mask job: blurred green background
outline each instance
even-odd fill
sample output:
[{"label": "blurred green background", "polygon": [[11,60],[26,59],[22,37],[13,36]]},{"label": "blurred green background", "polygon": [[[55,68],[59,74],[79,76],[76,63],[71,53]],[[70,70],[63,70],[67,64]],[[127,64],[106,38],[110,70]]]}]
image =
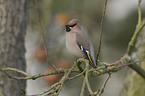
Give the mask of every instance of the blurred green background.
[{"label": "blurred green background", "polygon": [[[38,5],[39,11],[42,24],[45,31],[45,38],[48,50],[49,58],[49,62],[55,65],[59,68],[70,68],[75,60],[75,58],[68,53],[65,47],[65,30],[64,25],[70,20],[75,18],[80,19],[82,27],[92,42],[96,54],[97,51],[99,40],[100,25],[103,11],[104,5],[105,0],[38,0]],[[102,47],[101,48],[100,61],[106,62],[110,63],[120,59],[126,51],[127,46],[130,39],[135,29],[137,22],[137,12],[138,0],[108,0],[107,8],[106,13],[104,18],[103,29]],[[29,9],[29,23],[27,29],[26,44],[27,54],[26,52],[27,66],[27,72],[33,75],[44,72],[54,71],[53,70],[50,65],[46,62],[46,58],[44,53],[40,26],[38,19],[34,0],[30,0]],[[27,83],[27,94],[35,94],[40,93],[48,89],[49,87],[60,79],[62,75],[54,75],[50,76],[36,80],[29,80]],[[102,96],[119,96],[119,93],[123,85],[123,81],[125,77],[127,67],[117,73],[113,73],[111,78],[108,83]],[[82,77],[66,82],[64,87],[60,95],[61,96],[79,96],[82,84]],[[92,88],[96,89],[101,87],[107,75],[95,77],[90,78]],[[142,7],[143,17],[145,16],[145,1],[142,0],[141,9]],[[87,93],[86,91],[86,96],[88,96]]]}]

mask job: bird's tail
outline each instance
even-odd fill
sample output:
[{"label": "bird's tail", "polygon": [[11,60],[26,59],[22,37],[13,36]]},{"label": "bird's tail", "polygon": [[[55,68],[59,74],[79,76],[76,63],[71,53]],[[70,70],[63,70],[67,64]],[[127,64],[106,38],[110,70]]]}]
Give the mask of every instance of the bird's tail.
[{"label": "bird's tail", "polygon": [[95,59],[93,58],[92,57],[90,53],[87,53],[87,57],[90,63],[90,64],[93,68],[97,68],[97,65]]}]

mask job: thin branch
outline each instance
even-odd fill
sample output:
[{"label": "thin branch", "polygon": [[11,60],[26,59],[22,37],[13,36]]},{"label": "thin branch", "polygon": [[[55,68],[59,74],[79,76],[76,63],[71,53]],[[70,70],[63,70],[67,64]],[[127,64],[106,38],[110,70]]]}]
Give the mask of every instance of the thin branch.
[{"label": "thin branch", "polygon": [[[9,67],[5,68],[0,68],[0,70],[4,73],[10,78],[22,80],[27,80],[31,79],[34,80],[38,78],[50,75],[53,75],[67,72],[71,69],[59,69],[52,72],[45,73],[41,73],[36,75],[33,75],[33,76],[25,72],[20,72],[23,71],[18,69],[12,68],[8,68]],[[101,66],[96,69],[89,69],[89,70],[91,73],[92,71],[91,76],[98,76],[102,74],[106,74],[108,71],[112,72],[116,72],[118,71],[125,66],[131,65],[141,62],[145,61],[145,60],[141,60],[128,63],[126,63],[126,64],[122,62],[120,61],[121,60],[117,61],[111,64],[104,62],[104,66],[105,65],[108,67],[106,68],[102,66],[101,68]],[[5,71],[9,71],[8,70],[14,71],[22,74],[26,76],[27,77],[18,77],[12,76],[5,72]],[[85,72],[84,70],[81,74],[80,72],[79,70],[73,70],[70,72],[80,73],[80,74],[79,74],[74,77],[68,78],[69,79],[74,79],[80,76],[85,73],[86,70],[85,68]],[[88,60],[82,58],[79,59],[81,63],[81,59],[84,63],[85,62]],[[143,74],[145,74],[144,70],[142,73]],[[145,77],[144,75],[141,77],[145,78]],[[130,60],[126,61],[129,62],[129,61]],[[23,74],[24,73],[26,74]]]},{"label": "thin branch", "polygon": [[110,72],[104,83],[102,87],[102,88],[97,95],[97,96],[101,96],[104,91],[105,88],[107,83],[111,76]]},{"label": "thin branch", "polygon": [[[126,64],[125,62],[125,64],[120,60],[118,61],[117,61],[113,63],[110,64],[106,62],[103,62],[105,66],[119,66],[119,67],[123,66],[121,67],[126,66],[138,63],[143,62],[145,61],[145,60],[139,60],[131,62]],[[129,61],[128,60],[128,62],[129,62]]]},{"label": "thin branch", "polygon": [[[109,66],[107,68],[103,67],[99,67],[96,69],[91,69],[90,71],[92,72],[91,75],[92,76],[100,75],[105,74],[109,72],[116,72],[123,68],[123,67],[131,65],[137,65],[137,63],[145,61],[145,60],[139,60],[141,61],[136,61],[128,63],[125,63],[127,64],[120,62],[122,61],[116,61],[116,65],[114,62],[113,65],[109,64]],[[140,76],[142,76],[145,80],[145,71],[140,69],[140,67],[134,67],[138,69],[136,70],[140,70],[137,72],[140,72]],[[128,60],[128,62],[129,62],[129,61]],[[96,71],[95,72],[95,70],[96,70]]]},{"label": "thin branch", "polygon": [[[132,62],[125,64],[118,65],[121,66],[126,66],[134,64],[141,62],[144,62],[145,60],[140,60]],[[144,73],[145,73],[145,72],[144,71]]]},{"label": "thin branch", "polygon": [[[41,32],[42,36],[41,34],[42,38],[43,44],[45,52],[46,57],[47,59],[48,64],[49,62],[48,51],[46,45],[45,37],[44,34],[44,30],[41,22],[39,13],[38,9],[37,0],[35,0],[35,5],[37,13],[38,19],[40,24],[41,30]],[[56,70],[57,69],[54,65],[50,63],[52,67]]]},{"label": "thin branch", "polygon": [[68,80],[71,80],[81,76],[86,72],[86,68],[84,71],[79,74],[76,75],[72,77],[69,77]]},{"label": "thin branch", "polygon": [[127,50],[127,54],[130,56],[133,49],[135,45],[137,38],[139,34],[142,30],[145,25],[145,20],[143,20],[141,25],[137,27],[136,28],[136,29],[132,37],[130,42],[129,42]]},{"label": "thin branch", "polygon": [[88,76],[89,70],[86,70],[85,78],[87,87],[90,94],[91,96],[93,93],[93,92],[90,86],[89,80],[88,79],[89,77]]},{"label": "thin branch", "polygon": [[141,0],[138,0],[138,23],[136,27],[135,31],[132,37],[130,42],[129,42],[127,50],[127,53],[130,57],[133,47],[134,48],[138,35],[141,31],[145,25],[145,19],[142,24],[141,22],[142,18],[141,20],[142,16],[141,18],[141,7],[140,9]]},{"label": "thin branch", "polygon": [[136,64],[132,64],[128,66],[131,68],[136,72],[142,77],[145,79],[145,70],[138,65]]},{"label": "thin branch", "polygon": [[86,81],[84,77],[83,83],[80,94],[80,96],[84,96],[85,87],[86,85]]},{"label": "thin branch", "polygon": [[89,62],[86,62],[86,72],[85,77],[84,77],[86,81],[86,85],[90,94],[93,94],[93,92],[90,86],[89,79],[88,81],[89,75],[88,77],[89,69]]},{"label": "thin branch", "polygon": [[82,72],[85,70],[81,67],[81,62],[76,62],[78,63],[77,66],[81,73]]},{"label": "thin branch", "polygon": [[[145,21],[144,19],[141,23],[142,18],[141,20],[141,10],[140,5],[142,0],[138,0],[138,23],[136,27],[136,29],[128,45],[127,51],[127,55],[129,55],[130,56],[135,45],[137,38],[139,34],[142,30],[145,25]],[[144,75],[145,71],[144,69],[143,69],[139,66],[135,64],[131,65],[128,66],[133,69],[135,71],[141,76],[144,78],[145,78],[145,73]]]},{"label": "thin branch", "polygon": [[138,22],[137,26],[140,26],[141,24],[142,17],[141,16],[141,9],[140,5],[142,0],[138,0]]},{"label": "thin branch", "polygon": [[24,96],[26,93],[25,88],[24,90],[20,80],[17,80],[19,85],[19,89],[20,88],[22,93],[23,93]]},{"label": "thin branch", "polygon": [[[20,88],[22,93],[25,95],[25,91],[22,87],[20,80],[16,78],[13,76],[12,76],[0,68],[0,71],[4,73],[4,75],[5,73],[7,77],[8,75],[8,77],[18,81],[19,87]],[[20,72],[20,71],[19,70],[19,72]]]},{"label": "thin branch", "polygon": [[[59,85],[62,83],[59,82],[57,83],[56,83],[50,87],[47,91],[45,91],[41,94],[37,94],[36,96],[38,95],[43,96],[45,96],[49,94],[53,94],[52,91],[53,93],[53,89],[57,91],[59,89]],[[57,87],[58,87],[58,88],[57,89]],[[55,92],[54,91],[54,93],[55,93]],[[30,94],[30,96],[31,96],[31,95]]]},{"label": "thin branch", "polygon": [[5,68],[0,68],[4,71],[5,71],[9,70],[17,72],[29,77],[33,76],[21,70],[14,68],[7,67]]},{"label": "thin branch", "polygon": [[[52,85],[50,89],[42,93],[41,95],[45,95],[43,94],[48,95],[49,94],[52,96],[56,96],[59,95],[60,92],[64,83],[67,79],[72,71],[77,65],[77,63],[76,63],[67,71],[69,72],[65,71],[65,74],[62,78],[57,84],[56,82],[53,86]],[[56,93],[50,94],[50,93],[50,91],[54,89],[55,91],[57,86],[58,88],[58,91]],[[60,86],[58,86],[58,85],[59,85]]]},{"label": "thin branch", "polygon": [[[16,77],[12,76],[16,79],[25,80],[30,80],[30,79],[34,80],[39,78],[42,77],[52,75],[63,73],[66,73],[64,72],[69,71],[69,69],[61,69],[51,72],[46,73],[42,73],[28,77]],[[74,72],[80,73],[80,71],[74,70],[71,71]]]},{"label": "thin branch", "polygon": [[107,0],[105,0],[104,10],[103,13],[101,22],[100,31],[99,46],[97,54],[97,58],[96,56],[97,60],[98,61],[101,48],[102,35],[103,23],[106,10],[107,4]]},{"label": "thin branch", "polygon": [[7,75],[9,78],[16,79],[16,78],[12,76],[0,68],[0,71]]}]

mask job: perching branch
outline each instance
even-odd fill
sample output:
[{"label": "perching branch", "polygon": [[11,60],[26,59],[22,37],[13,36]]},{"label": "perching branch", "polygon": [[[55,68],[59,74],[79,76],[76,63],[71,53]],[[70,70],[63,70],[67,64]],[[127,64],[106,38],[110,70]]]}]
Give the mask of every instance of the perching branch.
[{"label": "perching branch", "polygon": [[[99,64],[103,65],[101,66],[96,69],[89,69],[90,75],[91,76],[97,76],[108,73],[109,72],[116,72],[123,68],[124,67],[130,65],[137,64],[137,63],[145,61],[145,60],[135,61],[130,61],[130,59],[126,58],[122,60],[120,60],[110,64],[105,62]],[[63,73],[67,72],[71,69],[59,69],[52,72],[42,73],[35,75],[31,75],[25,72],[18,69],[12,68],[0,68],[3,73],[5,72],[6,76],[7,75],[7,73],[9,78],[13,77],[14,79],[25,80],[30,80],[30,79],[34,80],[41,77],[52,75]],[[4,71],[8,71],[8,70],[10,71],[14,71],[22,74],[26,76],[27,77],[21,77],[9,76],[9,74]],[[70,79],[74,79],[83,75],[86,71],[86,69],[84,69],[84,70],[81,74],[79,70],[73,70],[70,72],[75,73],[79,73],[79,74],[73,77],[68,77],[68,81]],[[77,59],[80,61],[78,62],[85,62],[86,64],[86,61],[89,62],[85,59],[81,58]],[[108,67],[106,69],[105,65],[106,66]],[[105,66],[103,66],[104,64]],[[143,72],[142,74],[144,74]],[[145,79],[145,76],[144,77]]]},{"label": "perching branch", "polygon": [[[33,75],[33,76],[27,73],[21,71],[17,69],[11,68],[0,68],[1,71],[7,75],[9,76],[7,77],[18,80],[23,80],[21,79],[27,80],[31,79],[34,80],[41,77],[51,75],[62,73],[66,73],[65,74],[59,82],[54,84],[55,85],[52,85],[50,89],[46,91],[41,94],[34,95],[36,96],[45,95],[49,95],[54,96],[59,94],[65,81],[70,80],[69,77],[70,74],[74,72],[80,73],[72,78],[74,79],[77,78],[84,75],[83,74],[84,72],[82,72],[81,74],[79,70],[74,70],[74,69],[77,65],[77,63],[75,63],[72,67],[71,69],[63,69],[52,71],[54,72],[42,73],[37,75]],[[118,61],[111,64],[105,63],[105,62],[99,65],[103,65],[101,66],[96,69],[89,69],[89,61],[86,59],[81,58],[77,60],[79,61],[77,62],[85,62],[86,66],[85,70],[84,68],[85,73],[83,84],[81,92],[81,94],[83,94],[85,86],[87,86],[88,89],[90,93],[90,95],[94,96],[96,93],[97,92],[93,92],[91,89],[88,78],[94,76],[96,76],[108,73],[109,72],[116,72],[123,68],[123,67],[133,64],[140,62],[141,62],[145,61],[145,60],[139,61],[130,62],[130,59],[126,58],[123,59]],[[8,70],[14,71],[25,75],[28,77],[20,77],[10,76],[8,73],[4,72]],[[101,90],[103,90],[101,91],[97,91],[102,94],[102,93],[104,89],[108,80],[107,78],[106,81],[106,82],[103,86]],[[107,69],[106,67],[107,65]],[[34,96],[33,94],[32,96]],[[128,63],[129,62],[131,63]]]}]

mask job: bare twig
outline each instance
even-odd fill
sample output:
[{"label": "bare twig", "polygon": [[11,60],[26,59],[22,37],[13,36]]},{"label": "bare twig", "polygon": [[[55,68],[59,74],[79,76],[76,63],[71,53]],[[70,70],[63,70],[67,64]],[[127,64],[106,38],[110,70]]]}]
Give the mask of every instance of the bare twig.
[{"label": "bare twig", "polygon": [[[118,66],[126,66],[134,64],[141,62],[144,62],[145,60],[140,60],[132,62],[125,64],[121,64]],[[144,73],[145,73],[145,72],[144,71]]]},{"label": "bare twig", "polygon": [[104,83],[102,87],[102,88],[97,95],[97,96],[101,96],[104,91],[105,88],[108,81],[111,76],[110,72]]},{"label": "bare twig", "polygon": [[84,96],[85,87],[86,85],[86,81],[84,77],[83,83],[80,94],[80,96]]},{"label": "bare twig", "polygon": [[[7,75],[8,77],[14,79],[18,80],[16,77],[12,76],[6,72],[1,68],[0,67],[0,71]],[[9,69],[10,69],[10,68],[9,67]],[[13,69],[13,71],[14,71],[14,70]]]},{"label": "bare twig", "polygon": [[69,77],[68,80],[71,80],[81,76],[85,73],[86,69],[84,71],[79,74],[76,75],[72,77]]},{"label": "bare twig", "polygon": [[102,35],[103,23],[106,10],[107,4],[107,0],[105,0],[104,10],[103,13],[101,22],[100,31],[99,46],[98,49],[97,55],[96,59],[97,57],[97,61],[98,61],[101,48]]},{"label": "bare twig", "polygon": [[[67,73],[65,70],[65,74],[62,78],[57,84],[56,82],[53,86],[52,85],[50,89],[42,93],[41,95],[45,95],[43,94],[48,95],[55,96],[59,95],[60,92],[65,81],[69,79],[66,78],[68,78],[72,71],[77,65],[77,63],[75,63],[68,71]],[[50,95],[50,91],[52,90],[57,90],[55,91],[54,92],[53,94],[52,91]],[[57,88],[58,89],[56,89],[56,88]]]},{"label": "bare twig", "polygon": [[84,70],[81,66],[81,62],[76,62],[78,63],[77,66],[80,71],[83,72]]},{"label": "bare twig", "polygon": [[[7,77],[8,76],[10,78],[18,81],[19,87],[20,88],[22,93],[25,95],[25,91],[22,87],[20,80],[16,78],[13,76],[12,76],[0,68],[0,71],[4,73],[4,75],[5,73]],[[20,72],[20,71],[19,70],[19,72]]]},{"label": "bare twig", "polygon": [[[52,72],[48,72],[48,73],[40,73],[41,74],[33,75],[34,76],[24,75],[28,77],[14,77],[14,76],[11,76],[11,77],[9,76],[10,78],[12,77],[16,79],[20,79],[20,80],[28,80],[31,79],[34,80],[41,77],[48,76],[48,75],[55,75],[55,74],[65,73],[66,71],[69,71],[69,69],[60,69]],[[77,70],[72,70],[72,72],[77,72],[77,73],[80,73],[80,71]],[[10,70],[11,68],[4,68],[5,71],[6,71],[6,69],[8,70]],[[15,71],[19,73],[19,71],[17,71],[18,69],[17,70],[12,70],[12,71]],[[3,70],[3,68],[0,69]],[[9,74],[8,75],[9,75]]]},{"label": "bare twig", "polygon": [[22,74],[28,77],[29,77],[33,76],[21,70],[15,68],[5,67],[7,68],[2,68],[3,71],[5,71],[9,70],[17,72]]},{"label": "bare twig", "polygon": [[89,62],[86,62],[86,73],[84,79],[85,77],[87,87],[90,94],[93,94],[93,92],[90,86],[90,84],[88,78],[89,78],[88,73],[90,72],[89,69]]},{"label": "bare twig", "polygon": [[88,76],[89,70],[86,70],[85,78],[87,87],[90,94],[91,96],[93,93],[93,92],[90,86],[89,80],[88,79],[89,77]]},{"label": "bare twig", "polygon": [[[35,0],[35,5],[37,13],[38,19],[40,24],[41,30],[41,32],[42,36],[41,34],[42,38],[43,44],[45,52],[46,57],[47,59],[48,64],[49,62],[48,51],[46,45],[45,37],[44,34],[44,30],[41,22],[39,13],[38,9],[37,0]],[[50,63],[53,68],[56,69],[58,69],[51,63]]]}]

